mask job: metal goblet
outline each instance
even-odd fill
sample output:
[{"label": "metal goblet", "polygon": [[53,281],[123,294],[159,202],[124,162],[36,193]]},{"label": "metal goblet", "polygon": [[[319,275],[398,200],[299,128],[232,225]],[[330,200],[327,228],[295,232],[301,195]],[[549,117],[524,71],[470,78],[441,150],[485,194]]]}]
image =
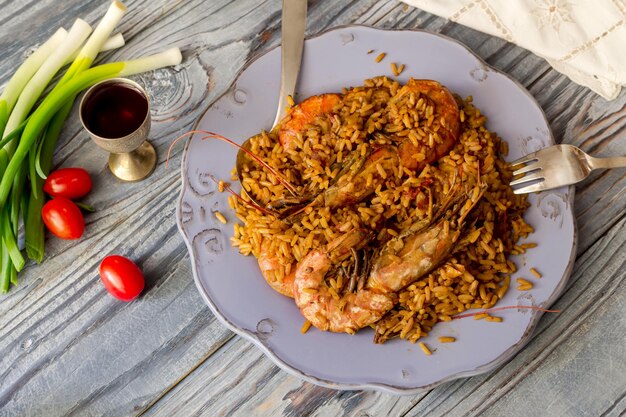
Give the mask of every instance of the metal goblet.
[{"label": "metal goblet", "polygon": [[[121,78],[116,78],[103,81],[91,87],[82,98],[79,111],[81,123],[92,139],[99,147],[110,153],[108,165],[113,175],[124,181],[138,181],[146,178],[153,172],[156,166],[157,157],[155,149],[147,140],[151,122],[150,103],[147,93],[141,86],[132,80]],[[143,122],[133,132],[121,137],[111,138],[102,137],[92,131],[86,122],[84,112],[87,105],[94,95],[104,87],[115,84],[124,84],[134,89],[146,98],[147,106],[147,111]]]}]

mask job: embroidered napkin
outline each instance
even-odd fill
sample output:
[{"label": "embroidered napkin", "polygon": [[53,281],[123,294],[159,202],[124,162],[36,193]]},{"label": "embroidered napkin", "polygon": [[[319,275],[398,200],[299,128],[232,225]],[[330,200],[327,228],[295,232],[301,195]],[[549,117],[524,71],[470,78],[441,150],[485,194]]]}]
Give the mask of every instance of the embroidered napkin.
[{"label": "embroidered napkin", "polygon": [[608,100],[616,98],[622,86],[626,85],[626,0],[401,0],[408,4],[519,45],[546,59],[553,68],[569,77],[572,81],[588,87]]}]

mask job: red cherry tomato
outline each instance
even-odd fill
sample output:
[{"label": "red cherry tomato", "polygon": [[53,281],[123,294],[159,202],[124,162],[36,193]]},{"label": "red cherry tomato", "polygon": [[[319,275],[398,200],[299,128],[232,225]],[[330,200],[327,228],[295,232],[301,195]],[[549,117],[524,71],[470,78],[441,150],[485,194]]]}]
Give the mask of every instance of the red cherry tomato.
[{"label": "red cherry tomato", "polygon": [[65,197],[72,200],[78,199],[88,194],[92,187],[92,181],[87,171],[81,168],[63,168],[50,173],[44,184],[43,190],[48,194],[54,197]]},{"label": "red cherry tomato", "polygon": [[70,200],[64,197],[59,197],[47,202],[42,209],[42,218],[47,228],[56,236],[63,239],[77,239],[81,237],[84,231],[84,221],[83,216],[79,208]]},{"label": "red cherry tomato", "polygon": [[144,288],[144,277],[141,271],[137,265],[129,259],[119,255],[111,255],[104,258],[99,267],[100,272],[100,276],[105,287],[111,295],[123,301],[130,301],[134,299],[141,293]]}]

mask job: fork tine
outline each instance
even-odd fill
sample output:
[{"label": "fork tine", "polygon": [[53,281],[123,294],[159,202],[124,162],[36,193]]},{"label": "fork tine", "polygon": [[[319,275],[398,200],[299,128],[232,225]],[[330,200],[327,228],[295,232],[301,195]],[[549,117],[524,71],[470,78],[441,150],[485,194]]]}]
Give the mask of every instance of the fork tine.
[{"label": "fork tine", "polygon": [[537,155],[539,151],[538,151],[526,155],[510,163],[509,165],[512,166],[524,164],[538,159]]},{"label": "fork tine", "polygon": [[540,180],[544,180],[544,178],[541,174],[540,172],[538,172],[534,173],[528,174],[523,177],[516,180],[510,182],[510,185],[513,186],[522,184],[533,181]]},{"label": "fork tine", "polygon": [[513,190],[514,194],[524,194],[541,191],[548,189],[547,185],[545,181],[541,181],[541,182],[530,185],[517,189]]},{"label": "fork tine", "polygon": [[543,168],[542,167],[539,162],[535,162],[535,163],[530,164],[523,167],[517,170],[513,171],[512,175],[515,176],[525,173],[537,170],[541,170]]}]

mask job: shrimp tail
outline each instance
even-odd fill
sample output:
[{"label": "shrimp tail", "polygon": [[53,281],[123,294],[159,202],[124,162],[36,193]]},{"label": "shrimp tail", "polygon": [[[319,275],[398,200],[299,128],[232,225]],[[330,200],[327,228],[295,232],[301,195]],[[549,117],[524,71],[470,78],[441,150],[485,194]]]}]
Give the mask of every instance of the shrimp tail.
[{"label": "shrimp tail", "polygon": [[[419,227],[412,230],[410,234],[392,239],[385,244],[380,253],[375,259],[367,288],[390,292],[396,292],[429,273],[448,258],[454,249],[465,226],[465,220],[470,212],[478,203],[484,194],[485,186],[478,185],[466,199],[464,203],[456,202],[456,197],[453,196],[442,205],[449,208],[444,213],[443,218],[433,225],[424,229],[422,220],[418,222]],[[451,217],[458,214],[459,218],[454,223]]]}]

